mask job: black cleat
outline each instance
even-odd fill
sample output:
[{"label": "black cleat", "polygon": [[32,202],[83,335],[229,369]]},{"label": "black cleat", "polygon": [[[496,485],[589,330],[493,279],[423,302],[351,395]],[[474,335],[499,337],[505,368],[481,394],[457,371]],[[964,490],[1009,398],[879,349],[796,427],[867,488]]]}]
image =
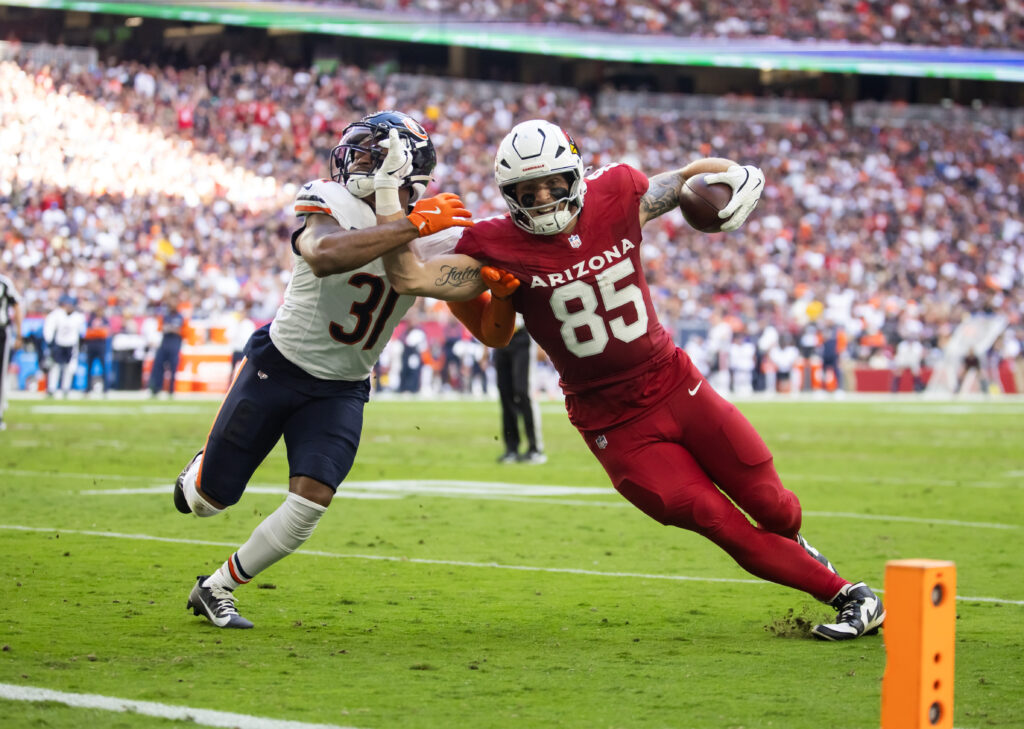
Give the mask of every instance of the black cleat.
[{"label": "black cleat", "polygon": [[176,480],[173,495],[174,504],[179,513],[186,514],[192,513],[192,510],[185,496],[183,489],[183,483],[187,472],[192,465],[202,454],[204,450],[200,450],[188,463],[183,469]]},{"label": "black cleat", "polygon": [[253,623],[238,614],[235,605],[235,598],[232,591],[224,588],[215,587],[207,588],[202,585],[208,576],[197,576],[197,582],[190,594],[187,605],[187,609],[191,609],[196,616],[206,616],[216,627],[225,628],[248,629],[253,627]]},{"label": "black cleat", "polygon": [[812,546],[798,533],[796,536],[797,543],[814,559],[825,566],[828,570],[834,574],[838,574],[836,569],[825,556]]},{"label": "black cleat", "polygon": [[862,581],[855,584],[846,585],[830,603],[838,612],[836,623],[815,625],[812,629],[812,634],[819,639],[833,641],[849,640],[865,635],[875,635],[883,623],[886,613],[881,601],[871,589]]}]

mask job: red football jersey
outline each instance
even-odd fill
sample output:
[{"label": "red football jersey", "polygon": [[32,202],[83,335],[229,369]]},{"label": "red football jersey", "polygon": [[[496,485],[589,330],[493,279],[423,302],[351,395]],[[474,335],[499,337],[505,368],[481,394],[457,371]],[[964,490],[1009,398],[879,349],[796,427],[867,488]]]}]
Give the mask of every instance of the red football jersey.
[{"label": "red football jersey", "polygon": [[[671,338],[657,319],[644,274],[640,252],[639,201],[648,189],[648,179],[629,165],[619,164],[601,168],[588,178],[583,208],[571,233],[545,236],[526,233],[515,225],[508,215],[479,221],[474,227],[465,229],[455,251],[511,272],[522,282],[511,300],[516,310],[522,313],[529,332],[548,355],[560,375],[566,395],[601,394],[602,399],[612,394],[618,384],[630,380],[672,357],[675,349]],[[625,405],[635,408],[642,403],[631,397]],[[577,412],[589,425],[593,419]],[[620,418],[600,419],[606,423]]]}]

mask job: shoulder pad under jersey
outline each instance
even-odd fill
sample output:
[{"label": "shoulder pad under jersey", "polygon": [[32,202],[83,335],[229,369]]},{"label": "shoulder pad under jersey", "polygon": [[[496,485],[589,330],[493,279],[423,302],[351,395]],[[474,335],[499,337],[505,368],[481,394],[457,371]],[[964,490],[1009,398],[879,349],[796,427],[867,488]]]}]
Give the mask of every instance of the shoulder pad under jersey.
[{"label": "shoulder pad under jersey", "polygon": [[327,179],[320,179],[305,183],[299,191],[293,206],[294,214],[300,218],[312,214],[322,214],[332,216],[345,227],[351,227],[367,205],[355,197],[341,184]]}]

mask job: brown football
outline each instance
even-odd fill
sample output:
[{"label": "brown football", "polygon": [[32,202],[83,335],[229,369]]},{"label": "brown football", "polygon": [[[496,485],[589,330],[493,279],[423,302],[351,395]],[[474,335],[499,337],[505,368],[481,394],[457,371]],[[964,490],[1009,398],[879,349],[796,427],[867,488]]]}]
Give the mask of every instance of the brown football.
[{"label": "brown football", "polygon": [[680,208],[686,221],[696,230],[707,233],[721,232],[721,226],[727,219],[718,218],[719,211],[727,205],[732,196],[732,188],[725,183],[707,184],[704,179],[706,175],[700,174],[687,179],[680,192]]}]

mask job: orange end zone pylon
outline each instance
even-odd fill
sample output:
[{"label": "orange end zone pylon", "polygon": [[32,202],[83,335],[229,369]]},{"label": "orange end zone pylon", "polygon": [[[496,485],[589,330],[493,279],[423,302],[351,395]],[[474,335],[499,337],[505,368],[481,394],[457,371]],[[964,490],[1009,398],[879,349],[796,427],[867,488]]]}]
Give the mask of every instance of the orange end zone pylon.
[{"label": "orange end zone pylon", "polygon": [[887,615],[883,626],[887,660],[882,684],[881,729],[952,729],[953,722],[956,568],[954,562],[918,559],[889,561],[886,565],[884,598]]}]

